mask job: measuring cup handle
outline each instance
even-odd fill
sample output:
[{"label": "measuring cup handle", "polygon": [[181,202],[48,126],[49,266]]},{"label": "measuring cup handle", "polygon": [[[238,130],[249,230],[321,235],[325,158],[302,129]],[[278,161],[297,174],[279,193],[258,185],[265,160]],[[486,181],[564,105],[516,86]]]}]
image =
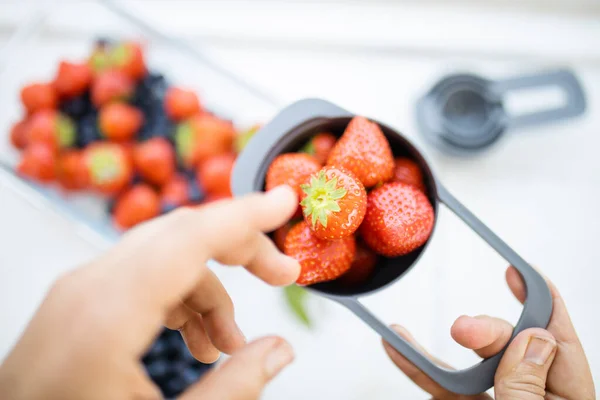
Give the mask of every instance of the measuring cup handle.
[{"label": "measuring cup handle", "polygon": [[[493,386],[495,372],[504,353],[504,349],[494,356],[483,360],[474,366],[461,370],[449,370],[436,364],[381,321],[356,299],[349,297],[331,297],[336,301],[350,310],[384,338],[389,344],[440,385],[450,391],[461,394],[470,395],[482,393]],[[525,282],[527,294],[522,313],[513,331],[511,340],[519,333],[527,328],[536,327],[546,328],[552,312],[552,298],[548,287],[543,277],[537,272],[455,198],[442,186],[438,184],[438,194],[440,201],[457,215],[503,257],[518,270]]]},{"label": "measuring cup handle", "polygon": [[566,97],[565,104],[561,106],[519,115],[509,116],[506,122],[509,128],[515,128],[541,124],[560,120],[577,116],[584,112],[586,108],[586,99],[581,85],[575,75],[570,71],[566,69],[548,71],[531,75],[516,77],[492,82],[492,91],[503,97],[509,92],[513,90],[548,87],[557,87],[563,91]]}]

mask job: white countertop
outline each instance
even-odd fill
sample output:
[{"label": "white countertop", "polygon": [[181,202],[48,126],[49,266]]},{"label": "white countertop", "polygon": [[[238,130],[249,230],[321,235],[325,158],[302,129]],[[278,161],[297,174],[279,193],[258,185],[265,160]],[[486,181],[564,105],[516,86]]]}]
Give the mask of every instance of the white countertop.
[{"label": "white countertop", "polygon": [[[600,303],[600,258],[594,246],[600,237],[600,158],[597,154],[600,144],[600,14],[595,2],[554,2],[542,12],[538,0],[519,3],[499,0],[478,8],[466,1],[438,2],[279,2],[264,0],[252,2],[214,0],[193,6],[183,1],[150,3],[143,11],[151,18],[160,19],[168,30],[185,36],[217,61],[288,103],[303,97],[321,97],[393,125],[415,141],[429,157],[440,180],[477,215],[528,260],[550,277],[562,292],[592,364],[595,380],[600,381],[600,344],[596,341],[600,320],[596,305]],[[268,387],[264,399],[364,399],[429,398],[402,376],[386,358],[376,335],[348,312],[325,300],[313,298],[309,307],[317,326],[308,331],[293,320],[280,299],[280,292],[239,271],[215,267],[235,301],[240,324],[250,338],[273,332],[287,337],[297,350],[297,361]],[[468,160],[441,155],[420,140],[413,118],[414,100],[440,75],[460,67],[491,77],[500,77],[557,65],[571,65],[585,86],[589,108],[584,117],[566,123],[509,134],[491,152]],[[448,332],[453,319],[462,314],[493,314],[515,322],[521,309],[503,283],[504,262],[443,206],[434,240],[418,266],[392,288],[364,300],[384,321],[405,324],[433,353],[461,368],[475,362],[477,358],[453,343]],[[0,358],[9,350],[38,304],[48,286],[60,272],[98,254],[99,250],[83,240],[69,224],[44,210],[39,211],[0,183]],[[11,12],[0,14],[0,46],[6,41],[15,21],[10,18]],[[58,35],[52,44],[58,50],[63,40]]]}]

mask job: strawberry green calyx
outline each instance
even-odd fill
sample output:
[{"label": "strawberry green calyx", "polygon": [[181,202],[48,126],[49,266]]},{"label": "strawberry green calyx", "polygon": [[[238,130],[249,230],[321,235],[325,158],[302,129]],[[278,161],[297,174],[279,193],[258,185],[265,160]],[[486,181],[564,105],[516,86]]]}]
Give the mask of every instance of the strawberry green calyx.
[{"label": "strawberry green calyx", "polygon": [[182,122],[176,127],[175,138],[175,145],[177,154],[185,161],[189,160],[192,155],[194,143],[194,131],[191,122]]},{"label": "strawberry green calyx", "polygon": [[109,182],[122,173],[122,169],[120,166],[117,158],[112,151],[107,149],[108,150],[97,150],[90,158],[90,172],[92,181],[98,184],[102,184],[106,182]]},{"label": "strawberry green calyx", "polygon": [[74,144],[76,137],[76,130],[74,124],[70,118],[62,114],[58,114],[56,121],[56,129],[58,140],[59,146],[62,148],[70,147]]},{"label": "strawberry green calyx", "polygon": [[320,171],[317,176],[311,176],[309,184],[304,184],[300,186],[303,191],[306,195],[300,204],[303,208],[304,215],[310,218],[313,228],[315,228],[318,221],[323,227],[327,227],[328,216],[332,213],[341,211],[338,201],[346,196],[347,190],[342,187],[337,188],[337,177],[328,180],[324,172]]},{"label": "strawberry green calyx", "polygon": [[103,48],[95,50],[90,59],[90,65],[94,72],[98,73],[103,71],[110,66],[110,59],[107,53]]},{"label": "strawberry green calyx", "polygon": [[110,63],[116,66],[122,66],[126,64],[130,57],[130,51],[128,46],[126,43],[122,43],[112,48],[109,55]]},{"label": "strawberry green calyx", "polygon": [[302,147],[301,152],[314,156],[315,154],[315,150],[314,145],[312,139],[309,141]]}]

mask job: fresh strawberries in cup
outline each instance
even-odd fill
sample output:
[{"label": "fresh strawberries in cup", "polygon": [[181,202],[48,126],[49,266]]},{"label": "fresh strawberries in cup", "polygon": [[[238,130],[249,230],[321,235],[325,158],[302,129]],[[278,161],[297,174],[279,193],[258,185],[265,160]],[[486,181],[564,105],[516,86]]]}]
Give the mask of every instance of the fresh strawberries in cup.
[{"label": "fresh strawberries in cup", "polygon": [[365,283],[373,274],[377,261],[377,254],[363,243],[361,240],[357,240],[356,247],[356,252],[351,266],[348,271],[338,278],[338,281],[345,286],[354,286]]},{"label": "fresh strawberries in cup", "polygon": [[336,143],[337,139],[334,135],[328,132],[323,132],[314,136],[307,144],[304,148],[303,151],[311,155],[320,163],[325,164],[330,153]]}]

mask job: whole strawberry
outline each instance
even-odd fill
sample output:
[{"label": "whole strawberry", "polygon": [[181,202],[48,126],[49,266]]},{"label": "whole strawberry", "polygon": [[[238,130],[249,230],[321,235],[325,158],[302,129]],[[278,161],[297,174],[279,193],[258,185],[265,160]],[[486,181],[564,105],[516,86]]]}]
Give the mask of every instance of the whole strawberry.
[{"label": "whole strawberry", "polygon": [[285,240],[289,232],[294,225],[299,222],[297,220],[293,220],[288,222],[273,232],[273,240],[276,246],[280,251],[284,251]]},{"label": "whole strawberry", "polygon": [[31,114],[41,110],[55,109],[58,105],[58,96],[53,85],[44,83],[33,83],[22,88],[20,94],[21,100],[28,113]]},{"label": "whole strawberry", "polygon": [[378,125],[361,116],[356,116],[350,121],[343,134],[331,151],[327,160],[327,164],[345,168],[355,174],[367,189],[379,183],[386,182],[393,177],[394,167],[394,160],[389,143]]},{"label": "whole strawberry", "polygon": [[132,106],[124,103],[111,103],[101,108],[98,119],[101,132],[107,138],[114,141],[126,141],[134,138],[141,127],[144,120],[143,112]]},{"label": "whole strawberry", "polygon": [[141,45],[139,43],[127,41],[111,47],[108,53],[108,62],[111,68],[119,70],[133,80],[139,80],[145,75],[147,71]]},{"label": "whole strawberry", "polygon": [[126,188],[131,181],[133,174],[133,169],[131,163],[131,158],[126,149],[123,145],[117,143],[103,142],[97,142],[87,147],[84,151],[84,162],[89,175],[89,184],[91,188],[101,193],[108,195],[114,195]]},{"label": "whole strawberry", "polygon": [[24,119],[17,122],[12,126],[10,133],[10,139],[11,143],[15,148],[19,150],[23,150],[27,145],[27,141],[28,129],[27,125],[28,119]]},{"label": "whole strawberry", "polygon": [[424,245],[430,236],[434,225],[434,213],[432,207],[424,193],[412,185],[399,182],[390,182],[370,192],[367,198],[367,211],[360,232],[367,245],[379,254],[389,257],[395,257],[407,254]]},{"label": "whole strawberry", "polygon": [[425,186],[424,184],[422,171],[416,162],[408,158],[404,157],[399,157],[395,159],[395,164],[394,175],[393,180],[413,185],[423,191],[425,191]]},{"label": "whole strawberry", "polygon": [[201,114],[188,119],[177,126],[175,137],[175,143],[177,154],[182,162],[187,167],[192,167],[200,164],[212,156],[230,152],[232,148],[235,135],[235,130],[232,123],[221,119],[215,116],[207,114]]},{"label": "whole strawberry", "polygon": [[176,121],[180,121],[193,116],[201,112],[201,106],[197,95],[193,91],[175,87],[171,87],[166,92],[164,100],[164,105],[165,111],[170,118]]},{"label": "whole strawberry", "polygon": [[27,125],[27,130],[26,137],[27,143],[43,143],[56,150],[66,148],[72,146],[76,138],[76,129],[74,124],[70,118],[60,112],[53,110],[42,110],[35,113],[30,119]]},{"label": "whole strawberry", "polygon": [[284,245],[284,253],[298,261],[301,267],[301,272],[296,282],[299,285],[309,285],[335,279],[345,273],[350,267],[354,258],[355,252],[355,240],[353,235],[337,240],[323,240],[316,237],[307,223],[303,220],[290,229],[286,237]]},{"label": "whole strawberry", "polygon": [[176,167],[174,150],[168,140],[160,137],[156,137],[135,146],[133,153],[134,166],[141,176],[147,181],[156,185],[161,185],[165,184],[171,179],[175,172]]},{"label": "whole strawberry", "polygon": [[189,187],[188,180],[183,176],[179,174],[175,174],[167,183],[163,185],[160,191],[160,201],[163,209],[173,209],[180,206],[188,204],[190,200]]},{"label": "whole strawberry", "polygon": [[158,194],[149,186],[145,184],[138,184],[125,192],[117,198],[113,213],[113,219],[116,225],[122,229],[128,229],[140,223],[159,215],[160,211],[160,202]]},{"label": "whole strawberry", "polygon": [[56,172],[56,151],[45,143],[33,143],[28,145],[21,155],[21,159],[17,167],[17,170],[20,175],[27,177],[40,182],[49,182],[54,180]]},{"label": "whole strawberry", "polygon": [[299,185],[304,183],[312,173],[318,172],[321,167],[317,161],[312,156],[301,153],[286,153],[276,157],[270,165],[266,175],[265,188],[268,191],[278,186],[285,184],[296,190],[300,201],[303,192]]},{"label": "whole strawberry", "polygon": [[87,187],[89,177],[87,169],[85,165],[82,151],[78,150],[69,150],[61,153],[58,157],[56,172],[58,181],[62,187],[68,190],[80,190]]},{"label": "whole strawberry", "polygon": [[81,95],[87,90],[91,83],[92,77],[92,71],[90,67],[87,63],[78,64],[65,61],[61,61],[53,84],[59,96],[63,98],[69,98]]},{"label": "whole strawberry", "polygon": [[120,71],[114,70],[107,70],[98,74],[93,81],[91,88],[91,95],[92,103],[98,108],[110,102],[124,100],[128,98],[133,94],[134,88],[134,83],[129,76]]},{"label": "whole strawberry", "polygon": [[199,183],[205,190],[207,194],[232,196],[230,184],[230,178],[236,158],[235,153],[226,153],[210,157],[197,168],[196,176]]},{"label": "whole strawberry", "polygon": [[336,143],[337,139],[334,135],[328,132],[323,132],[314,136],[306,145],[303,150],[317,159],[318,163],[325,164],[330,153]]},{"label": "whole strawberry", "polygon": [[318,173],[312,174],[307,183],[299,186],[303,190],[301,205],[304,218],[319,239],[338,239],[352,235],[359,227],[362,222],[366,212],[367,196],[365,188],[355,175],[351,172],[342,168],[332,166],[321,169]]},{"label": "whole strawberry", "polygon": [[371,277],[375,268],[377,260],[377,254],[369,248],[361,241],[357,239],[355,257],[349,270],[337,280],[344,285],[349,286],[355,286],[365,282]]}]

